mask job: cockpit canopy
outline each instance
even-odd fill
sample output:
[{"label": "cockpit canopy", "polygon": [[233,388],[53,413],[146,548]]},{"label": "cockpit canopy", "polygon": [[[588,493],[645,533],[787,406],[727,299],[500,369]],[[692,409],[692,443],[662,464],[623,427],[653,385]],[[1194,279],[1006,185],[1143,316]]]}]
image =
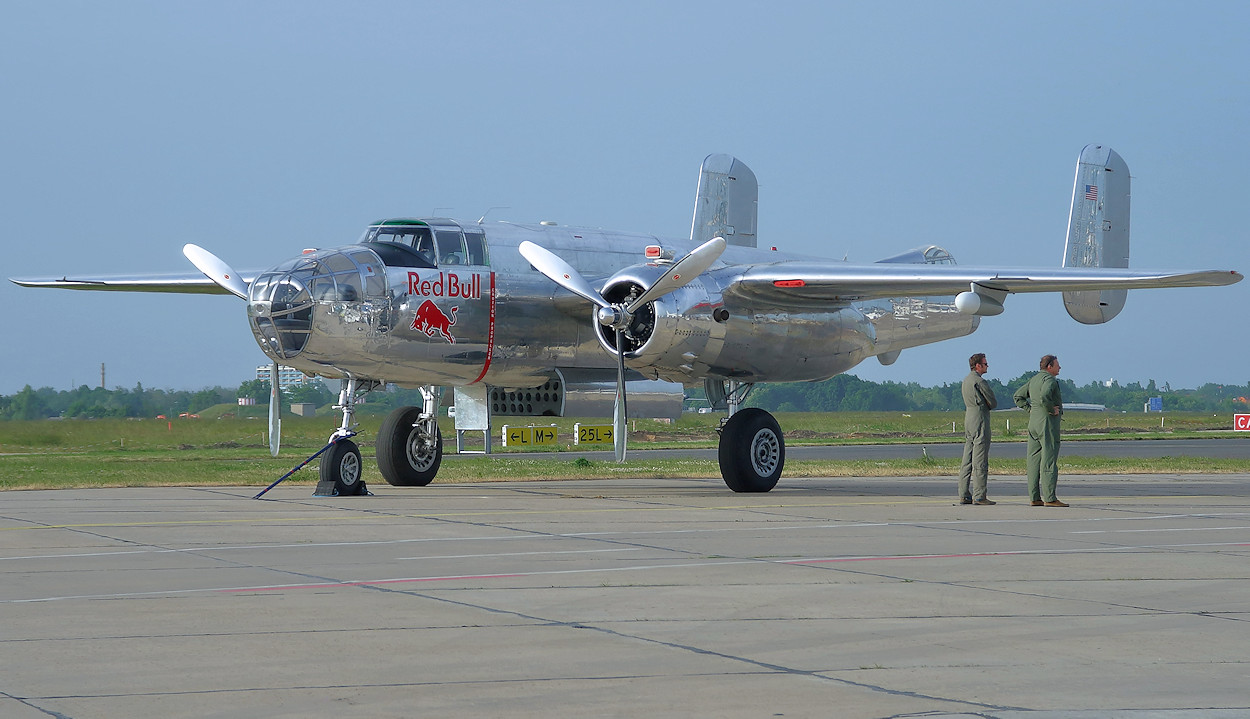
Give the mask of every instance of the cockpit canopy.
[{"label": "cockpit canopy", "polygon": [[879,263],[897,263],[943,265],[952,265],[956,264],[954,257],[945,249],[936,245],[927,245],[929,246],[918,247],[888,258],[878,260]]},{"label": "cockpit canopy", "polygon": [[480,227],[463,227],[454,220],[438,218],[434,219],[400,219],[380,220],[366,229],[359,241],[377,253],[387,266],[399,266],[432,268],[451,265],[488,265],[488,260],[484,233]]}]

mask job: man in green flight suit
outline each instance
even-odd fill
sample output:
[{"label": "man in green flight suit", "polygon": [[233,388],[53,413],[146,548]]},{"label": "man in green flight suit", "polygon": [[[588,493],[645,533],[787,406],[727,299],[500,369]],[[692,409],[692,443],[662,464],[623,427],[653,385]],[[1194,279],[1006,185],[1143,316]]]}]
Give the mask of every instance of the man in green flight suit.
[{"label": "man in green flight suit", "polygon": [[966,406],[965,423],[965,444],[961,464],[958,489],[961,504],[992,505],[997,503],[987,498],[988,460],[991,437],[989,413],[998,406],[995,394],[983,377],[989,366],[985,353],[976,353],[969,358],[970,371],[962,383],[962,396]]},{"label": "man in green flight suit", "polygon": [[1058,470],[1057,462],[1060,440],[1060,423],[1062,412],[1062,401],[1060,388],[1056,378],[1061,368],[1056,355],[1044,355],[1039,362],[1040,371],[1014,393],[1013,400],[1018,407],[1030,410],[1026,464],[1027,468],[1028,489],[1032,506],[1068,507],[1067,503],[1058,500],[1056,493]]}]

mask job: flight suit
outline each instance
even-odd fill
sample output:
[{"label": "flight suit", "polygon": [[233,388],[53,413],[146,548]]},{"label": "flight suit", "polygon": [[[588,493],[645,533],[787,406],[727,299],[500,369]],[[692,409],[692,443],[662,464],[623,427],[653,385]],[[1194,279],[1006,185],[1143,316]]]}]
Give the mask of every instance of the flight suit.
[{"label": "flight suit", "polygon": [[[1040,371],[1014,393],[1013,400],[1018,407],[1030,410],[1026,464],[1029,494],[1032,501],[1055,502],[1058,471],[1057,461],[1060,441],[1060,425],[1062,401],[1060,388],[1057,379],[1046,371]],[[1060,407],[1060,416],[1053,413],[1055,407]]]},{"label": "flight suit", "polygon": [[959,496],[961,500],[980,501],[986,499],[989,451],[991,442],[990,411],[997,407],[996,397],[988,383],[976,371],[970,371],[962,382],[962,396],[966,406],[965,421],[965,441],[959,477]]}]

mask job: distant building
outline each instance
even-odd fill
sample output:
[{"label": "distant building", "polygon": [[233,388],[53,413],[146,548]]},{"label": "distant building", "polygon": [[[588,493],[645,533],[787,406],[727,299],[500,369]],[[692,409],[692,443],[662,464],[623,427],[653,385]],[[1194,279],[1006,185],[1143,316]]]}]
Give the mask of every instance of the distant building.
[{"label": "distant building", "polygon": [[[279,365],[279,381],[280,387],[285,388],[311,383],[314,379],[309,377],[299,370],[291,367]],[[269,381],[272,369],[272,365],[261,365],[256,368],[255,378],[259,380]]]},{"label": "distant building", "polygon": [[311,403],[293,403],[291,406],[291,412],[298,416],[307,417],[311,417],[315,416],[316,405]]}]

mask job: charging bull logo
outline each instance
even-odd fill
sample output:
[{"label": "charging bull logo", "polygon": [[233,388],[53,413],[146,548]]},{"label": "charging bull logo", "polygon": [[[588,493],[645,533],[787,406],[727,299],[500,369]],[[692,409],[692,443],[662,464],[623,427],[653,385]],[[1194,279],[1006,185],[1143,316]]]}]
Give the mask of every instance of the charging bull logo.
[{"label": "charging bull logo", "polygon": [[419,306],[411,326],[412,328],[421,332],[432,338],[437,330],[451,345],[456,342],[455,337],[450,332],[450,327],[456,324],[456,314],[459,306],[453,306],[450,310],[450,317],[435,305],[432,301],[427,299]]}]

